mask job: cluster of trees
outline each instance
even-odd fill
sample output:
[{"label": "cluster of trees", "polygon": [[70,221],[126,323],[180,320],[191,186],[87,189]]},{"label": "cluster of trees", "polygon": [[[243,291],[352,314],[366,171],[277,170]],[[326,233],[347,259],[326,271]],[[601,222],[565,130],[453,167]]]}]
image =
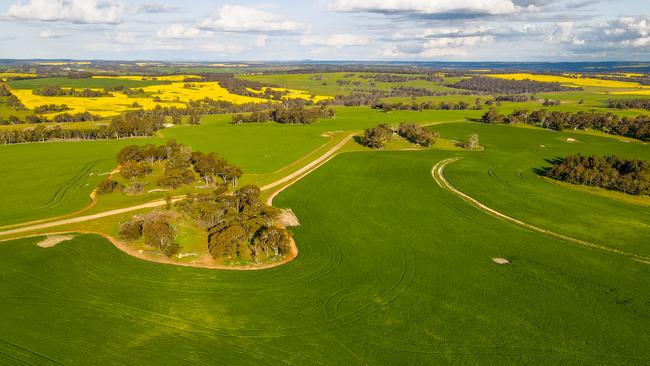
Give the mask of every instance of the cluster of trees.
[{"label": "cluster of trees", "polygon": [[644,141],[650,140],[650,117],[641,115],[634,118],[626,117],[620,117],[611,113],[606,113],[591,111],[581,111],[576,113],[556,111],[548,111],[544,109],[531,112],[527,110],[516,110],[508,116],[499,113],[497,109],[493,107],[484,114],[482,118],[482,122],[487,123],[523,123],[560,131],[566,129],[593,129],[607,133],[616,135],[632,137]]},{"label": "cluster of trees", "polygon": [[613,155],[603,157],[594,155],[586,156],[579,154],[569,156],[555,163],[551,168],[546,171],[545,175],[557,180],[571,183],[591,186],[614,190],[634,195],[650,196],[650,166],[647,161],[635,159],[631,160],[623,159]]},{"label": "cluster of trees", "polygon": [[447,91],[443,92],[420,88],[400,87],[396,88],[392,88],[390,91],[373,89],[356,89],[347,95],[338,95],[333,99],[327,101],[321,102],[329,105],[350,106],[371,106],[381,102],[382,98],[403,97],[443,96],[456,95],[471,95],[471,92],[464,92],[460,91],[450,92]]},{"label": "cluster of trees", "polygon": [[[164,175],[158,181],[158,185],[165,188],[175,189],[183,185],[197,181],[197,175],[204,181],[206,185],[211,187],[222,183],[235,185],[243,173],[240,168],[233,165],[215,153],[193,152],[190,147],[178,143],[174,140],[169,140],[166,144],[158,146],[150,144],[144,146],[132,145],[124,147],[117,155],[117,160],[121,167],[120,172],[125,179],[141,178],[151,173],[154,162],[165,162]],[[111,193],[118,187],[110,183],[103,182],[99,189],[105,193]],[[112,187],[112,190],[103,190],[107,187]]]},{"label": "cluster of trees", "polygon": [[321,106],[307,108],[302,103],[290,103],[284,103],[275,106],[272,110],[266,111],[259,111],[248,114],[237,114],[233,116],[233,124],[248,123],[256,123],[272,121],[283,124],[310,124],[321,118],[333,118],[335,115],[335,110]]},{"label": "cluster of trees", "polygon": [[0,130],[0,143],[5,144],[9,144],[35,142],[41,142],[59,139],[65,140],[72,139],[95,140],[100,139],[115,139],[140,136],[151,136],[160,129],[164,128],[164,117],[155,114],[150,111],[131,111],[119,116],[113,117],[108,126],[101,126],[97,129],[63,129],[59,126],[48,127],[38,126],[34,128],[18,130]]},{"label": "cluster of trees", "polygon": [[623,110],[624,109],[641,109],[650,110],[650,99],[609,99],[607,102],[607,107],[610,108]]},{"label": "cluster of trees", "polygon": [[33,90],[33,94],[43,96],[63,96],[74,97],[89,98],[106,97],[110,97],[114,95],[105,90],[94,90],[87,88],[80,90],[73,88],[62,88],[57,85],[49,85],[39,89]]},{"label": "cluster of trees", "polygon": [[7,106],[8,106],[16,110],[23,110],[27,109],[25,105],[21,102],[19,98],[12,94],[10,94],[7,99],[6,102]]},{"label": "cluster of trees", "polygon": [[410,104],[401,102],[392,103],[380,101],[371,106],[372,109],[382,110],[383,112],[387,112],[395,110],[408,110],[412,111],[435,110],[466,110],[471,109],[478,110],[482,109],[480,103],[472,105],[464,101],[460,101],[456,103],[452,102],[446,102],[444,101],[437,103],[430,101],[418,103],[414,102]]},{"label": "cluster of trees", "polygon": [[60,105],[52,104],[48,104],[50,105],[46,105],[38,106],[34,108],[34,112],[37,114],[45,114],[52,113],[61,112],[71,109],[65,104]]},{"label": "cluster of trees", "polygon": [[0,97],[7,97],[11,95],[12,95],[10,91],[5,84],[0,84]]},{"label": "cluster of trees", "polygon": [[257,263],[263,259],[279,258],[289,253],[291,249],[291,236],[285,229],[274,225],[279,214],[279,210],[264,204],[260,197],[260,189],[255,186],[245,186],[229,195],[226,188],[217,189],[212,194],[191,195],[175,204],[176,209],[197,221],[200,225],[208,231],[208,250],[215,259],[226,258],[231,261],[235,259],[251,259]]},{"label": "cluster of trees", "polygon": [[487,93],[504,94],[521,94],[564,91],[575,90],[580,89],[566,87],[557,82],[541,82],[530,80],[512,80],[496,78],[476,76],[468,79],[461,80],[448,86],[455,88],[475,91]]},{"label": "cluster of trees", "polygon": [[120,236],[123,240],[130,241],[134,241],[143,238],[145,244],[151,247],[159,249],[165,256],[170,257],[180,252],[182,248],[176,241],[176,231],[173,226],[174,214],[168,211],[154,211],[145,215],[138,215],[120,225]]},{"label": "cluster of trees", "polygon": [[380,124],[375,127],[364,130],[364,136],[359,139],[360,144],[371,148],[382,149],[386,143],[391,141],[394,132],[391,127],[386,124]]},{"label": "cluster of trees", "polygon": [[396,130],[397,134],[412,143],[417,144],[424,147],[428,147],[435,143],[436,139],[439,135],[424,128],[413,123],[401,123]]},{"label": "cluster of trees", "polygon": [[435,143],[436,139],[439,135],[428,130],[413,123],[401,123],[395,130],[386,124],[380,124],[375,127],[365,130],[364,135],[358,140],[361,145],[377,149],[382,149],[387,142],[390,142],[395,133],[412,143],[420,145],[424,147],[428,147]]}]

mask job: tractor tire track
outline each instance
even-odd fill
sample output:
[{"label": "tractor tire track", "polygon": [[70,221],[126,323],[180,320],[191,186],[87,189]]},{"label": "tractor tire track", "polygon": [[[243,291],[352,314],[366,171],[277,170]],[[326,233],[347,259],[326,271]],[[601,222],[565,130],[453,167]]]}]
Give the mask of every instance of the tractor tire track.
[{"label": "tractor tire track", "polygon": [[493,209],[459,190],[450,183],[444,175],[444,168],[451,163],[461,160],[463,158],[450,158],[439,162],[433,166],[431,173],[436,183],[442,188],[456,195],[466,202],[478,209],[490,215],[502,220],[519,226],[527,230],[587,248],[618,254],[640,261],[649,260],[650,258],[637,254],[610,247],[589,242],[561,234],[532,225]]}]

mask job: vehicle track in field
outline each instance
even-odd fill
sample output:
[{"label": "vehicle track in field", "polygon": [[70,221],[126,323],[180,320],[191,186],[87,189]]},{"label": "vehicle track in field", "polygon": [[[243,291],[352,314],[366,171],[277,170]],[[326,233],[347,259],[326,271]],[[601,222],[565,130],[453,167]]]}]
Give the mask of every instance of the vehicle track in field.
[{"label": "vehicle track in field", "polygon": [[69,190],[75,187],[83,178],[87,177],[89,173],[101,160],[98,160],[85,165],[74,177],[67,181],[62,184],[55,192],[52,196],[49,202],[45,205],[40,208],[52,208],[57,206],[61,204]]},{"label": "vehicle track in field", "polygon": [[490,215],[507,222],[514,224],[530,231],[534,232],[580,246],[622,255],[633,259],[637,261],[648,261],[650,258],[637,254],[606,246],[589,242],[554,232],[522,221],[491,208],[474,198],[461,191],[452,185],[446,178],[444,174],[444,170],[446,166],[463,158],[449,158],[441,161],[434,165],[431,172],[434,181],[442,188],[454,194],[466,202],[478,209]]}]

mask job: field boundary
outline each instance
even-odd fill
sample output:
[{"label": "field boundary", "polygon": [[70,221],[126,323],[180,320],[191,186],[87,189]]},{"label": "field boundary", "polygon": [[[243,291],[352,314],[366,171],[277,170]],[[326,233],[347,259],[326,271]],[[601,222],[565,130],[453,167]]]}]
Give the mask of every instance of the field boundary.
[{"label": "field boundary", "polygon": [[490,215],[523,228],[527,230],[567,242],[591,249],[599,250],[617,254],[632,258],[632,259],[646,263],[650,258],[637,254],[589,242],[561,234],[527,223],[498,211],[491,208],[474,198],[466,194],[455,187],[447,180],[444,174],[444,168],[448,165],[463,159],[458,157],[442,160],[433,166],[431,173],[436,183],[442,188],[456,195],[466,202],[478,209]]}]

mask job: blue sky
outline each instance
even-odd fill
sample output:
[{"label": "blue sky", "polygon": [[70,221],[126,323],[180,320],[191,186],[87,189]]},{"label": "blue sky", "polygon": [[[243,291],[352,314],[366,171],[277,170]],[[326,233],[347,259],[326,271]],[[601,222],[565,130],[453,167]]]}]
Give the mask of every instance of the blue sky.
[{"label": "blue sky", "polygon": [[335,0],[273,1],[141,0],[0,0],[0,58],[52,58],[191,61],[348,60],[491,61],[578,61],[627,60],[650,61],[650,0]]}]

